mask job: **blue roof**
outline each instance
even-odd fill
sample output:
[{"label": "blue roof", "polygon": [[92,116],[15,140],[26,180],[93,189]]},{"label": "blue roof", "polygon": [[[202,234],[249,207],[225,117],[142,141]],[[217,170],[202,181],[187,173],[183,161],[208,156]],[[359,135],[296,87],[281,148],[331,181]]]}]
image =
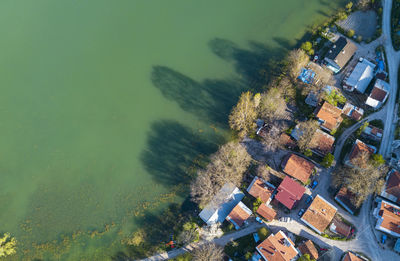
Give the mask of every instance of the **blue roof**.
[{"label": "blue roof", "polygon": [[310,69],[308,69],[302,68],[299,76],[298,77],[301,81],[305,83],[310,84],[312,83],[315,76],[315,72]]}]

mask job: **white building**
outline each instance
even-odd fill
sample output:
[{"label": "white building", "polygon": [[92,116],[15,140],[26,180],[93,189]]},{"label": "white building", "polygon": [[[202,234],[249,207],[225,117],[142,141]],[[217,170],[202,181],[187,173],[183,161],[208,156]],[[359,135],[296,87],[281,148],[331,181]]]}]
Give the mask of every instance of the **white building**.
[{"label": "white building", "polygon": [[349,76],[345,79],[344,83],[343,88],[348,91],[352,91],[356,90],[361,93],[364,93],[367,88],[369,84],[372,80],[374,76],[374,72],[375,64],[372,63],[366,59],[360,58],[359,62],[357,64]]},{"label": "white building", "polygon": [[389,84],[383,80],[377,79],[375,84],[369,96],[366,101],[366,104],[376,109],[382,106],[382,105],[386,100],[389,94],[390,88]]}]

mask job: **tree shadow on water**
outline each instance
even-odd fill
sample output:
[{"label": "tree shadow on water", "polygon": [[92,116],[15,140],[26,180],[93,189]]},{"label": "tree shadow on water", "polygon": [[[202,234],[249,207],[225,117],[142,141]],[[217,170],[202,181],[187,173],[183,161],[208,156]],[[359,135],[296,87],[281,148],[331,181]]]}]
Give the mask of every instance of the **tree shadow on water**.
[{"label": "tree shadow on water", "polygon": [[163,120],[153,124],[147,140],[147,148],[141,153],[141,160],[147,170],[157,182],[168,186],[189,183],[194,174],[194,169],[200,167],[205,158],[201,155],[207,155],[215,151],[218,145],[223,142],[223,138],[217,134],[205,137],[198,134],[189,128],[176,121],[170,120]]}]

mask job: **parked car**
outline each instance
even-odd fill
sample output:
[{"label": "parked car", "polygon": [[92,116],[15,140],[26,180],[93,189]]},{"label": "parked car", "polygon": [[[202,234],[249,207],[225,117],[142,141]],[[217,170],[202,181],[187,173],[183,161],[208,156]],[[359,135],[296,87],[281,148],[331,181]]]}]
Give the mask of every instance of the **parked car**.
[{"label": "parked car", "polygon": [[313,199],[314,198],[310,195],[309,194],[305,201],[306,206],[308,206],[311,202]]},{"label": "parked car", "polygon": [[315,189],[315,188],[318,184],[319,183],[315,180],[311,183],[310,187],[311,189]]},{"label": "parked car", "polygon": [[305,210],[306,209],[300,209],[299,213],[298,211],[298,216],[300,217],[304,214]]},{"label": "parked car", "polygon": [[387,240],[387,237],[384,233],[381,238],[381,243],[384,244],[385,244],[386,238]]}]

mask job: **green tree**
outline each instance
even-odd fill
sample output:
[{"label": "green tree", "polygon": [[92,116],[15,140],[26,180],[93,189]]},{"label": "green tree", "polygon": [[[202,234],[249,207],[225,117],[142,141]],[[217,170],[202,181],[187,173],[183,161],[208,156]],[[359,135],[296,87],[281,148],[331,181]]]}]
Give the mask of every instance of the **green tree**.
[{"label": "green tree", "polygon": [[314,259],[311,259],[310,255],[309,254],[305,254],[301,256],[298,258],[298,261],[314,261]]},{"label": "green tree", "polygon": [[258,229],[257,234],[258,234],[261,241],[265,240],[270,234],[270,231],[265,227],[260,227],[262,228]]},{"label": "green tree", "polygon": [[348,12],[350,12],[353,6],[353,2],[348,2],[350,3],[347,3],[345,7]]},{"label": "green tree", "polygon": [[263,202],[262,202],[261,198],[258,197],[254,203],[253,204],[253,212],[256,213],[258,209]]},{"label": "green tree", "polygon": [[371,162],[373,166],[378,167],[384,164],[385,164],[385,160],[381,154],[373,154],[371,158]]},{"label": "green tree", "polygon": [[355,35],[355,31],[352,29],[351,29],[347,31],[347,35],[350,39],[351,38]]},{"label": "green tree", "polygon": [[334,160],[334,155],[331,154],[331,153],[327,153],[329,154],[325,155],[322,161],[321,165],[325,167],[326,168],[330,168],[328,167],[332,166],[332,164]]},{"label": "green tree", "polygon": [[327,101],[329,103],[335,106],[337,106],[338,103],[343,104],[347,101],[347,100],[341,92],[334,89],[333,90],[329,92],[330,91],[325,91],[323,95],[323,99]]},{"label": "green tree", "polygon": [[4,237],[0,237],[0,257],[4,257],[12,255],[16,253],[16,246],[17,242],[15,238],[13,237],[11,237],[10,233],[6,233],[2,236]]},{"label": "green tree", "polygon": [[358,136],[360,136],[365,129],[369,126],[369,121],[368,123],[367,121],[363,123],[357,131],[356,134]]},{"label": "green tree", "polygon": [[256,108],[252,93],[249,91],[242,94],[237,104],[233,109],[229,117],[229,124],[231,128],[239,133],[239,137],[243,137],[249,133],[249,132],[254,130],[255,126],[255,122],[257,115]]},{"label": "green tree", "polygon": [[337,18],[339,20],[343,20],[347,19],[347,13],[344,11],[340,11],[339,13],[338,11]]},{"label": "green tree", "polygon": [[304,152],[304,155],[308,157],[311,157],[312,155],[312,151],[310,149],[306,149]]},{"label": "green tree", "polygon": [[303,43],[302,44],[300,48],[305,51],[308,52],[313,48],[311,47],[313,47],[311,42],[307,41]]}]

